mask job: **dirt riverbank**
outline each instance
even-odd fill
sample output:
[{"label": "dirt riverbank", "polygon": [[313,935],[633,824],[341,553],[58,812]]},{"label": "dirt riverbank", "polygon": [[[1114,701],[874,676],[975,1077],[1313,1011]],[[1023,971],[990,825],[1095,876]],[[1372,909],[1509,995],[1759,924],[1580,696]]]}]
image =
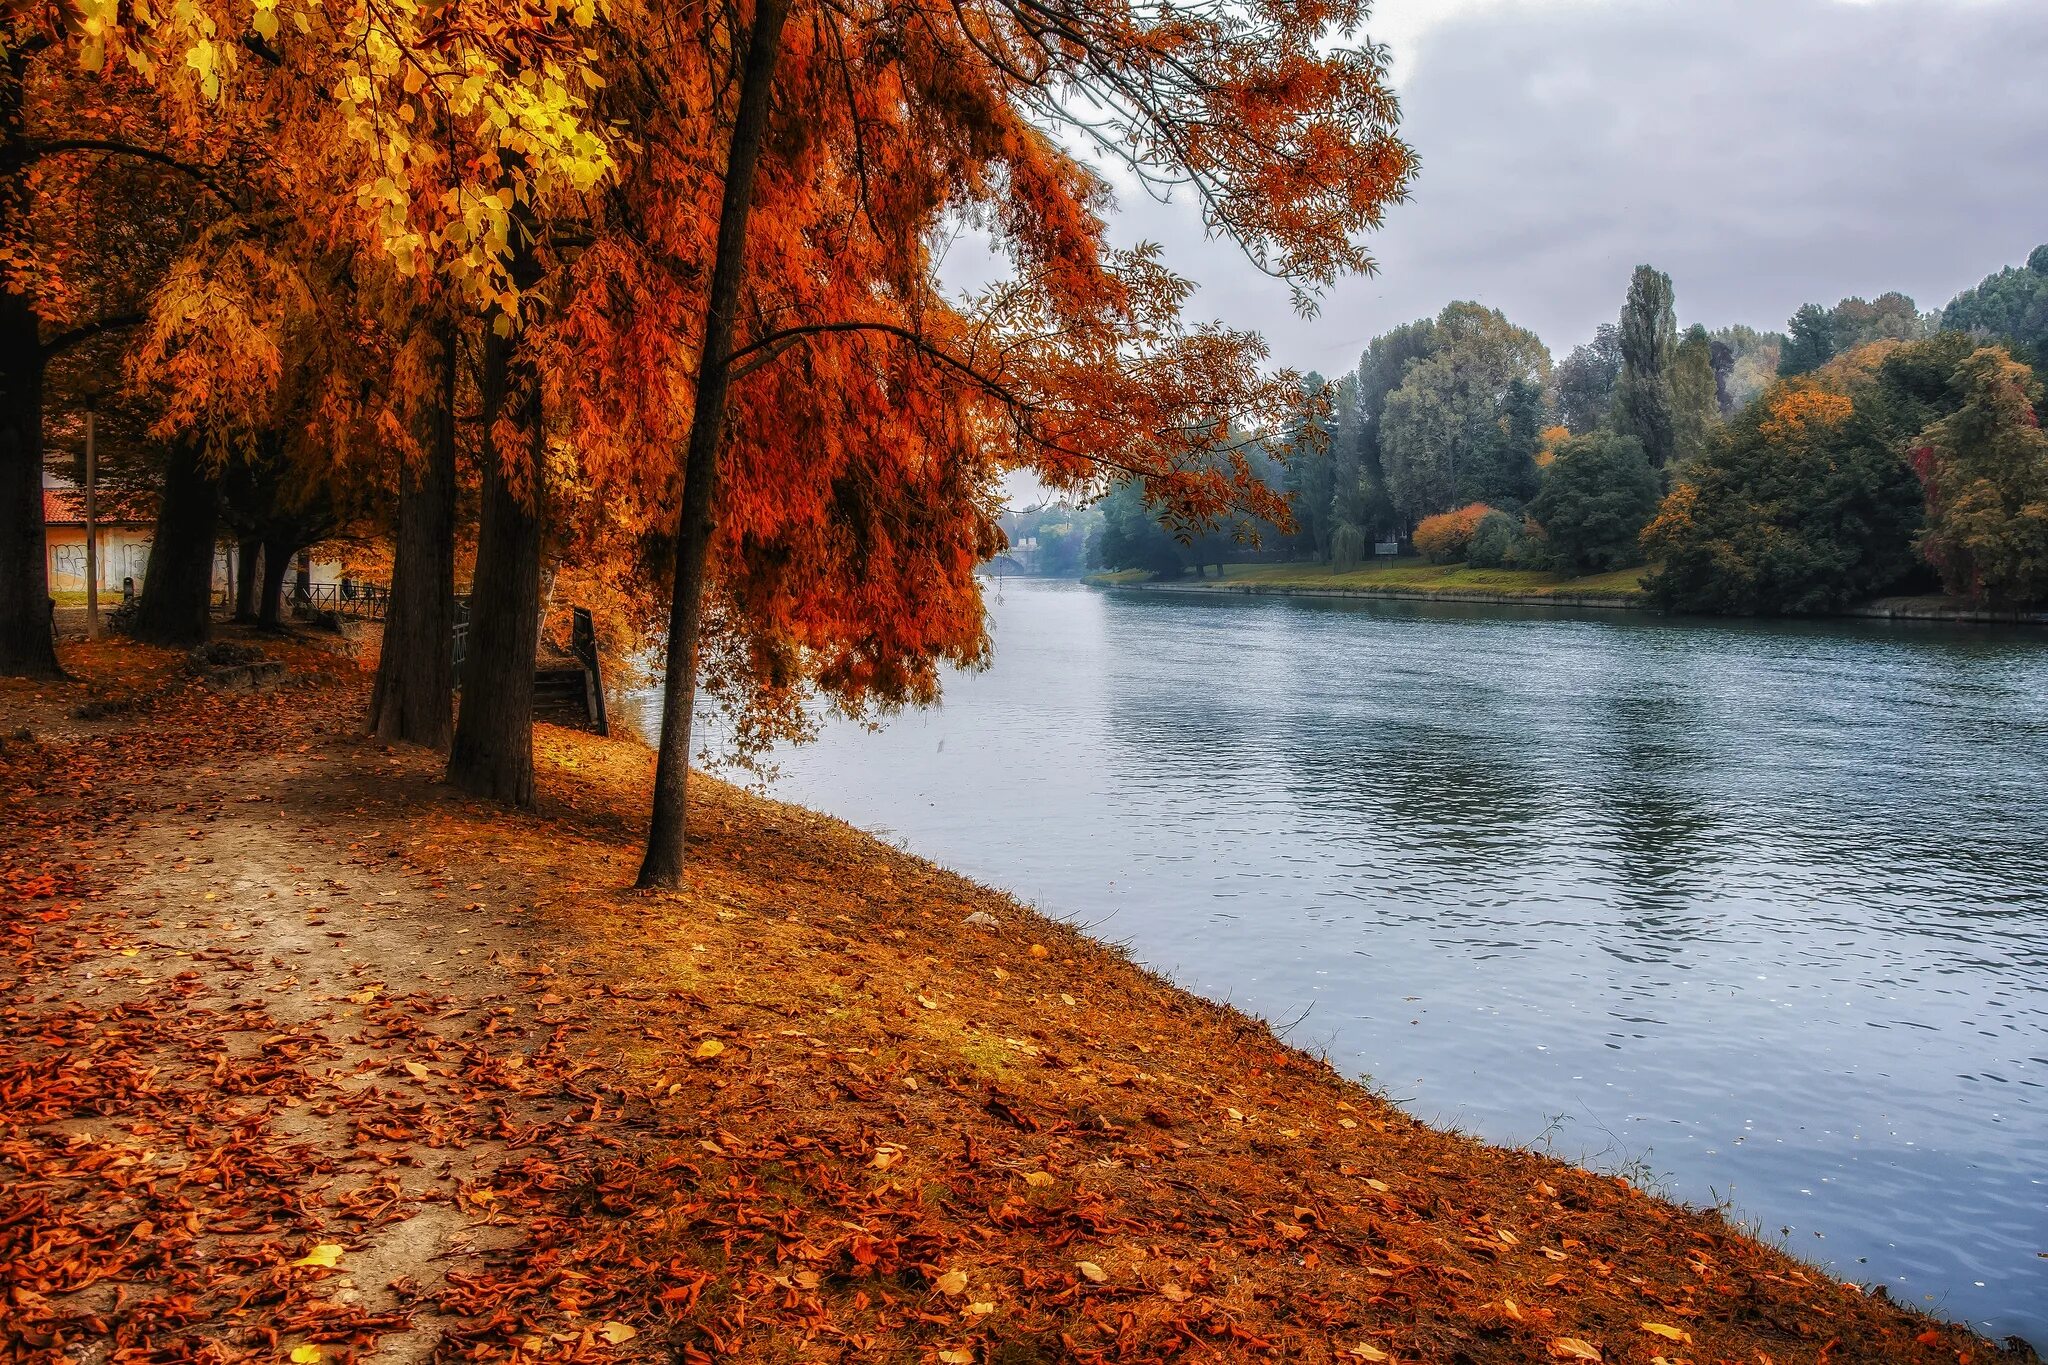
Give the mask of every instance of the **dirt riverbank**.
[{"label": "dirt riverbank", "polygon": [[367,684],[357,663],[306,644],[263,646],[292,667],[275,691],[217,692],[162,652],[108,642],[65,651],[77,682],[0,687],[0,1359],[82,1361],[553,1360],[982,1362],[1280,1360],[1294,1362],[1987,1362],[2033,1359],[1911,1312],[1623,1182],[1424,1127],[1233,1011],[1187,996],[1064,926],[826,818],[702,781],[687,892],[628,892],[651,760],[638,746],[545,728],[539,734],[541,810],[517,815],[450,794],[431,755],[379,745],[357,732]]}]

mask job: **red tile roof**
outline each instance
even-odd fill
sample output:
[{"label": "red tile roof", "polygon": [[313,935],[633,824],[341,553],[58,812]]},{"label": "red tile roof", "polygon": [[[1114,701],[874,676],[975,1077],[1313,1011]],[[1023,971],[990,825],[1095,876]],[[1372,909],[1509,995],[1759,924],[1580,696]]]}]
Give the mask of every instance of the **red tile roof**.
[{"label": "red tile roof", "polygon": [[46,525],[83,525],[85,521],[83,497],[74,490],[45,487],[42,491],[43,518]]},{"label": "red tile roof", "polygon": [[[83,526],[85,522],[83,493],[74,488],[44,487],[42,491],[43,518],[46,526]],[[102,526],[143,526],[152,524],[109,507],[103,494],[99,510],[99,519]]]}]

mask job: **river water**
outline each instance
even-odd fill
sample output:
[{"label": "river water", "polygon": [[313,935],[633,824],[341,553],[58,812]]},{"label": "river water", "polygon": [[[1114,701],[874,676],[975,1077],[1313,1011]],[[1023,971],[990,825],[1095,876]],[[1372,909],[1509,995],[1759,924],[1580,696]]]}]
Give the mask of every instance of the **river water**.
[{"label": "river water", "polygon": [[831,813],[1115,940],[1186,988],[1258,1013],[1424,1119],[1637,1176],[1690,1203],[1718,1203],[1806,1259],[1993,1334],[2048,1338],[2048,634],[1953,627],[1681,621],[1634,614],[1138,592],[1013,579],[990,591],[996,664],[949,681],[941,708],[897,717],[878,733],[843,724],[781,757],[773,794]]}]

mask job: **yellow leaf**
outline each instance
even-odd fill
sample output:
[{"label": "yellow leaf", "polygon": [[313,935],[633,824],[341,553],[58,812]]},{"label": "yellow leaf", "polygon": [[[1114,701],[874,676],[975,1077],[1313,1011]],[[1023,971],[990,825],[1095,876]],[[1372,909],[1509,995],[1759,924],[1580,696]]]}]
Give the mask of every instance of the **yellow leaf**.
[{"label": "yellow leaf", "polygon": [[808,1289],[817,1289],[822,1281],[820,1276],[816,1271],[802,1270],[795,1273],[793,1277],[794,1281],[799,1288]]},{"label": "yellow leaf", "polygon": [[422,1080],[427,1079],[430,1073],[426,1066],[416,1061],[406,1061],[403,1068],[416,1079]]},{"label": "yellow leaf", "polygon": [[919,994],[916,998],[919,1005],[928,1010],[935,1010],[939,1008],[939,1002]]},{"label": "yellow leaf", "polygon": [[1511,1233],[1504,1230],[1496,1229],[1496,1235],[1503,1243],[1511,1246],[1518,1244],[1518,1239]]},{"label": "yellow leaf", "polygon": [[1049,1187],[1055,1183],[1055,1178],[1047,1172],[1034,1170],[1026,1172],[1023,1178],[1028,1186],[1036,1188]]},{"label": "yellow leaf", "polygon": [[1387,1362],[1392,1358],[1384,1351],[1368,1343],[1360,1342],[1343,1353],[1348,1356],[1370,1362]]},{"label": "yellow leaf", "polygon": [[1367,1178],[1365,1182],[1369,1188],[1382,1193],[1390,1191],[1390,1187],[1385,1183],[1375,1178]]},{"label": "yellow leaf", "polygon": [[969,1314],[979,1316],[985,1316],[995,1313],[997,1305],[993,1302],[983,1301],[970,1302],[964,1311]]},{"label": "yellow leaf", "polygon": [[962,1271],[956,1269],[945,1272],[934,1281],[934,1286],[939,1292],[948,1296],[957,1296],[965,1293],[968,1287],[968,1276]]},{"label": "yellow leaf", "polygon": [[939,1351],[937,1359],[945,1365],[972,1365],[974,1355],[971,1348],[954,1348]]},{"label": "yellow leaf", "polygon": [[1077,1269],[1083,1277],[1092,1282],[1099,1283],[1104,1282],[1108,1278],[1107,1274],[1098,1264],[1088,1261],[1079,1261],[1077,1265]]},{"label": "yellow leaf", "polygon": [[1034,958],[1041,959],[1049,957],[1049,950],[1042,944],[1035,943],[1029,946],[1029,955]]},{"label": "yellow leaf", "polygon": [[332,1243],[319,1243],[308,1254],[297,1261],[290,1263],[295,1267],[335,1268],[344,1250],[343,1245]]},{"label": "yellow leaf", "polygon": [[1645,1321],[1639,1324],[1642,1330],[1664,1338],[1685,1344],[1692,1344],[1692,1339],[1689,1332],[1676,1327],[1660,1323]]},{"label": "yellow leaf", "polygon": [[1502,1304],[1503,1311],[1511,1318],[1518,1321],[1522,1320],[1523,1316],[1519,1307],[1511,1297],[1504,1297]]},{"label": "yellow leaf", "polygon": [[1604,1359],[1598,1349],[1583,1340],[1572,1338],[1561,1338],[1551,1341],[1549,1350],[1553,1358],[1600,1362]]},{"label": "yellow leaf", "polygon": [[1189,1292],[1177,1284],[1169,1282],[1161,1285],[1159,1293],[1170,1301],[1178,1303],[1184,1302],[1191,1297]]},{"label": "yellow leaf", "polygon": [[615,1320],[609,1320],[599,1325],[598,1332],[609,1344],[621,1345],[634,1339],[639,1334],[637,1329],[626,1323]]},{"label": "yellow leaf", "polygon": [[305,1344],[294,1348],[289,1355],[289,1360],[295,1365],[317,1365],[325,1356],[319,1345]]},{"label": "yellow leaf", "polygon": [[700,1060],[709,1060],[720,1056],[725,1049],[724,1044],[717,1039],[704,1039],[694,1051],[693,1056]]}]

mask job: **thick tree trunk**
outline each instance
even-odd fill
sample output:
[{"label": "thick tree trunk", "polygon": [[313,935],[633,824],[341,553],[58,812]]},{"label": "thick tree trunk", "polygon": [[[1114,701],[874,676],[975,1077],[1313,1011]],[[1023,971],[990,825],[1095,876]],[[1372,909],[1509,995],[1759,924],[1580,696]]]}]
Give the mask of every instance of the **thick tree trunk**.
[{"label": "thick tree trunk", "polygon": [[257,620],[261,627],[268,630],[282,630],[285,625],[284,600],[284,581],[290,565],[294,546],[280,539],[266,539],[262,545],[261,597]]},{"label": "thick tree trunk", "polygon": [[42,367],[37,318],[28,298],[0,291],[0,676],[59,677],[60,670],[54,646],[42,501]]},{"label": "thick tree trunk", "polygon": [[164,645],[193,646],[208,639],[218,515],[218,490],[195,445],[182,442],[171,450],[165,469],[163,490],[142,591],[133,626],[135,638]]},{"label": "thick tree trunk", "polygon": [[454,409],[456,390],[456,330],[451,323],[443,333],[423,465],[403,472],[399,496],[393,576],[379,664],[370,705],[369,729],[380,739],[448,749],[452,736],[456,443]]},{"label": "thick tree trunk", "polygon": [[532,721],[536,653],[539,630],[540,577],[546,492],[538,376],[528,376],[519,423],[529,445],[523,454],[532,496],[524,499],[505,469],[505,453],[496,449],[493,434],[510,385],[516,335],[500,338],[493,330],[485,335],[481,378],[484,449],[481,514],[460,702],[447,771],[450,782],[467,793],[525,807],[533,802]]},{"label": "thick tree trunk", "polygon": [[261,540],[255,537],[238,539],[236,550],[236,575],[234,620],[244,623],[254,623],[258,618],[258,571],[261,554]]},{"label": "thick tree trunk", "polygon": [[[43,358],[33,298],[6,289],[0,281],[0,676],[61,677],[53,639],[41,490],[43,470],[42,411]],[[22,118],[24,57],[18,47],[0,56],[0,231],[27,215],[29,194]]]},{"label": "thick tree trunk", "polygon": [[736,313],[745,270],[744,250],[757,170],[767,128],[774,75],[789,0],[759,0],[742,72],[726,172],[685,469],[666,664],[662,724],[646,854],[637,881],[644,888],[673,888],[681,883],[686,850],[688,770],[708,553],[714,533]]}]

